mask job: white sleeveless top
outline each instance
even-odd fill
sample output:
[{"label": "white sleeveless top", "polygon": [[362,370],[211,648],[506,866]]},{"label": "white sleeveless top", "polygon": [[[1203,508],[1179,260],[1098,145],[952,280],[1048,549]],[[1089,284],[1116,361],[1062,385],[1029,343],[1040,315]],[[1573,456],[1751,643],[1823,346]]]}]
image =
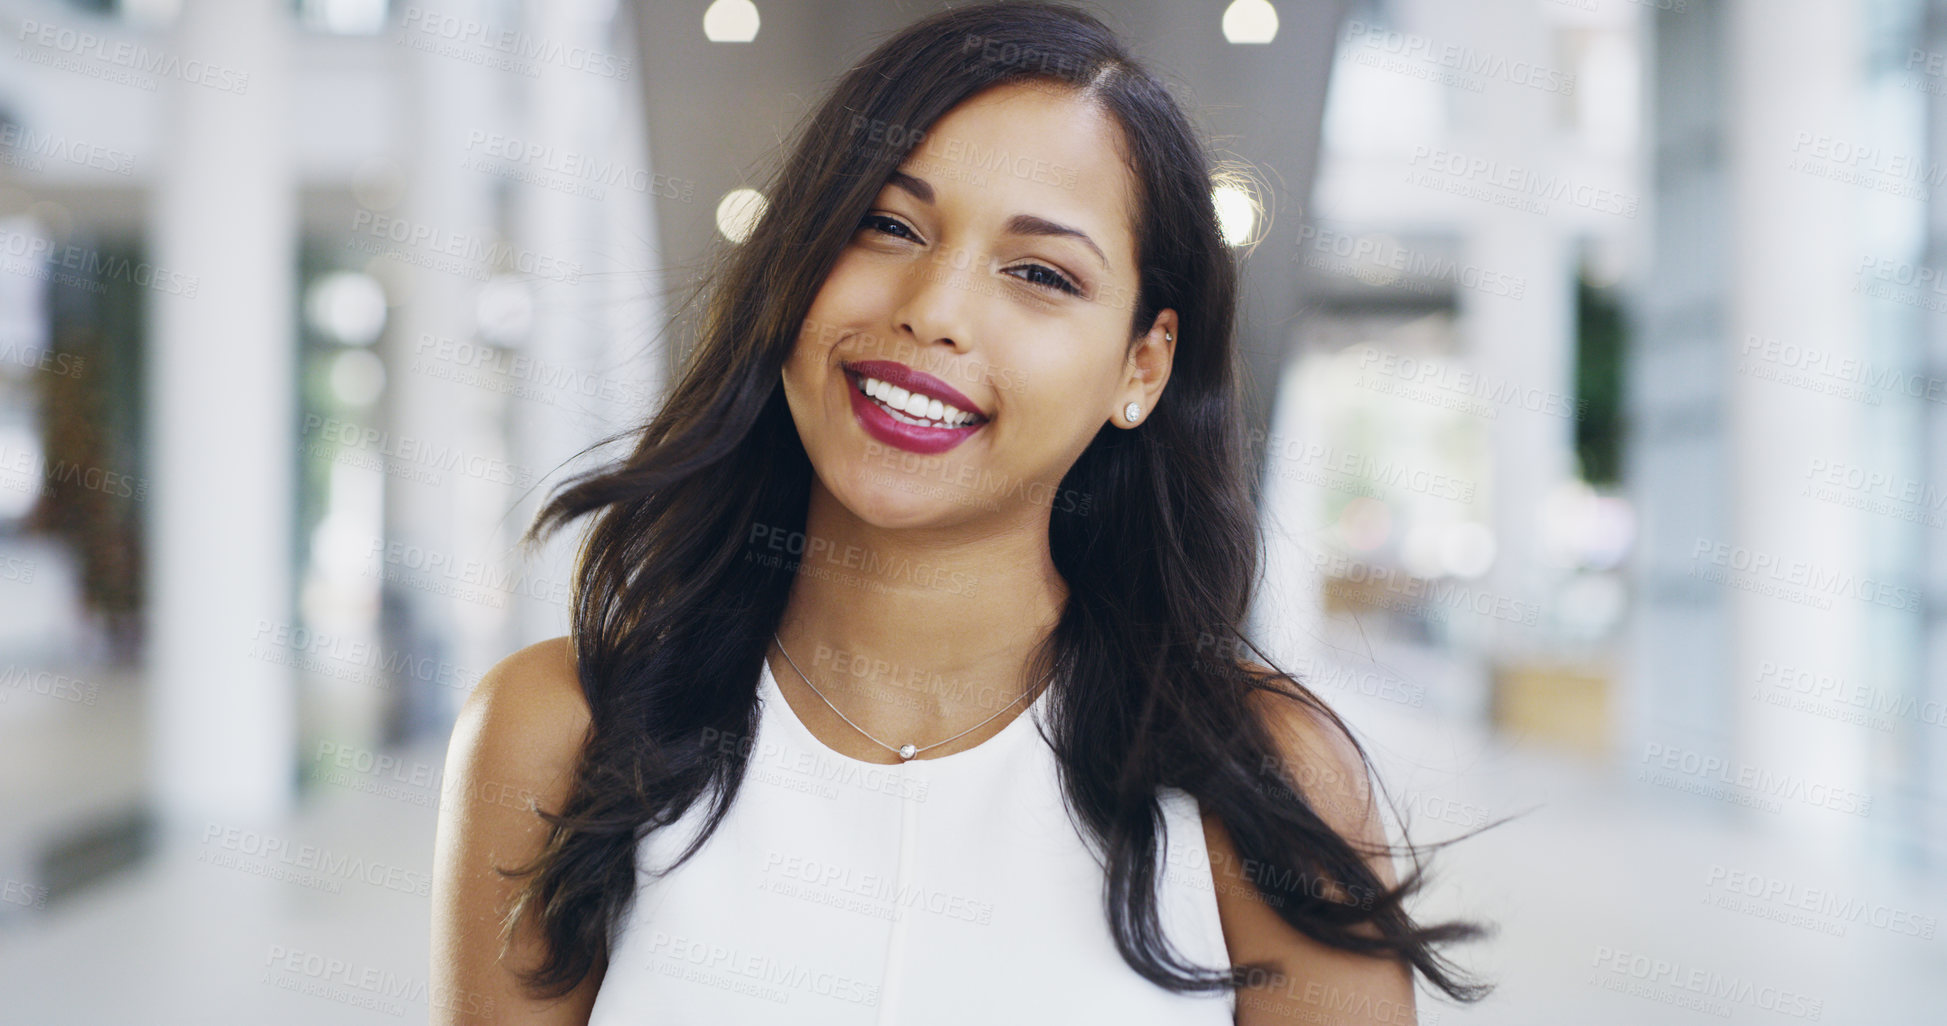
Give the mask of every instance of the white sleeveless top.
[{"label": "white sleeveless top", "polygon": [[[941,757],[883,766],[839,754],[810,734],[780,693],[766,658],[759,686],[760,718],[745,781],[718,830],[688,863],[656,881],[645,870],[669,865],[700,828],[708,796],[637,846],[637,893],[611,944],[610,961],[591,1013],[589,1026],[959,1026],[1113,1023],[1118,1026],[1232,1024],[1235,991],[1175,994],[1136,974],[1118,953],[1101,903],[1107,877],[1062,804],[1054,752],[1038,734],[1052,687],[984,743]],[[1194,965],[1221,970],[1229,966],[1197,803],[1187,792],[1167,787],[1160,794],[1168,836],[1158,903],[1166,940]]]}]

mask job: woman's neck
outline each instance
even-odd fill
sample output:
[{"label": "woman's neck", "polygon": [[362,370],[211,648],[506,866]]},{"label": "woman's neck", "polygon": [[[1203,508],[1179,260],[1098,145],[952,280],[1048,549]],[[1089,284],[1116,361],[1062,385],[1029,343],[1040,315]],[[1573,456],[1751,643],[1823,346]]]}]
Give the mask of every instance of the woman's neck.
[{"label": "woman's neck", "polygon": [[[943,529],[884,529],[860,520],[814,480],[804,536],[786,545],[799,565],[778,633],[790,660],[835,705],[873,737],[936,740],[964,731],[1039,688],[1040,679],[1029,679],[1028,657],[1056,624],[1067,597],[1066,585],[1053,565],[1047,538],[1048,510],[1026,505],[1024,519],[1000,527],[991,522]],[[786,663],[775,677],[796,676]],[[976,742],[989,733],[981,729],[966,740]],[[996,723],[1012,720],[1002,712]]]}]

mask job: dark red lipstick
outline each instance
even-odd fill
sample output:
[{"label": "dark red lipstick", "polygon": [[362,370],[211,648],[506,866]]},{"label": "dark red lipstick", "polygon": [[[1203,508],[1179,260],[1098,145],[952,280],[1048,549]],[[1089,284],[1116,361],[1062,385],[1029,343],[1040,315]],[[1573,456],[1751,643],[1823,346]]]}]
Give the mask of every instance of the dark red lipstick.
[{"label": "dark red lipstick", "polygon": [[[848,382],[854,414],[866,432],[882,443],[922,454],[936,454],[952,449],[979,431],[991,418],[970,399],[937,377],[893,361],[869,360],[841,365]],[[910,423],[914,418],[903,410],[895,412],[880,400],[867,396],[863,390],[865,378],[872,378],[956,408],[975,417],[971,422],[952,427]]]}]

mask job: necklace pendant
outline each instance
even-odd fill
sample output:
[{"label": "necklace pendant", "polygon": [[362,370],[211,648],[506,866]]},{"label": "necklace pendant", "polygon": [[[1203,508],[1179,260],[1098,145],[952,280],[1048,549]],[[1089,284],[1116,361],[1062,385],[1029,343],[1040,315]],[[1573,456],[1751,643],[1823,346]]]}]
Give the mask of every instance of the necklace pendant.
[{"label": "necklace pendant", "polygon": [[916,755],[917,749],[915,745],[911,744],[907,744],[902,746],[898,749],[898,753],[903,760],[910,760]]}]

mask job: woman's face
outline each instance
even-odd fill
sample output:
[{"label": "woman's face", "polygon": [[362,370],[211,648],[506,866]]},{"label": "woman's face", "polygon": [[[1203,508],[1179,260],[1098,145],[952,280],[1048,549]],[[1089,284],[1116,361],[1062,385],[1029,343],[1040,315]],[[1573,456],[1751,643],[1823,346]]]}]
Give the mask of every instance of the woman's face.
[{"label": "woman's face", "polygon": [[[1044,87],[1008,83],[977,94],[938,119],[883,187],[817,294],[783,376],[788,405],[820,483],[859,518],[883,527],[942,524],[990,513],[1077,503],[1086,497],[1056,495],[1060,480],[1106,421],[1126,429],[1123,407],[1133,399],[1147,416],[1167,380],[1177,315],[1165,309],[1132,352],[1128,331],[1138,287],[1130,176],[1119,155],[1116,124],[1106,112]],[[869,145],[901,127],[863,125],[856,144]]]}]

